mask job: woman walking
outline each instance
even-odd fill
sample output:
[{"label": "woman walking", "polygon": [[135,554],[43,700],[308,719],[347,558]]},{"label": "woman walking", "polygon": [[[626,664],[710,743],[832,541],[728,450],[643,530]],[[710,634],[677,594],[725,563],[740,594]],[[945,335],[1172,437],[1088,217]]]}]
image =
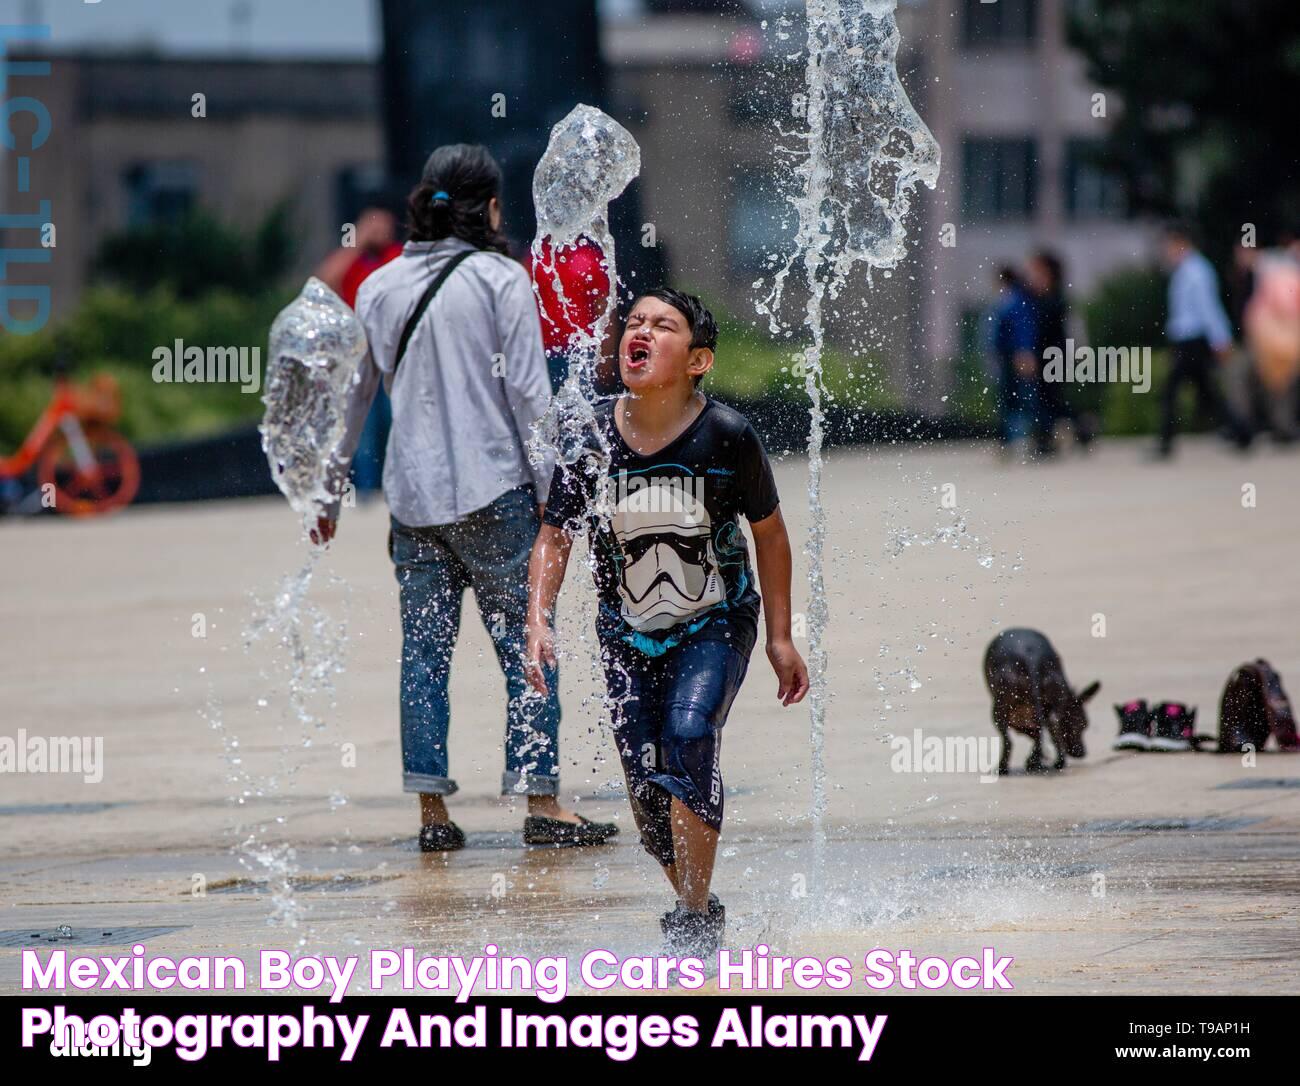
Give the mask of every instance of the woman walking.
[{"label": "woman walking", "polygon": [[1047,380],[1044,371],[1045,352],[1054,348],[1062,352],[1063,359],[1069,349],[1069,306],[1065,291],[1064,264],[1057,254],[1042,249],[1029,258],[1028,276],[1036,313],[1036,337],[1035,352],[1037,367],[1035,425],[1036,452],[1040,456],[1051,456],[1055,451],[1055,426],[1062,418],[1070,422],[1076,442],[1086,449],[1092,440],[1094,428],[1092,420],[1081,415],[1074,406],[1067,390],[1061,383]]},{"label": "woman walking", "polygon": [[[550,403],[550,387],[535,300],[526,269],[508,257],[501,222],[499,166],[483,146],[449,145],[433,152],[408,203],[411,236],[400,256],[365,279],[355,304],[371,348],[360,367],[349,398],[346,433],[337,454],[341,471],[354,452],[370,405],[382,381],[394,408],[382,486],[391,512],[389,547],[399,586],[403,636],[401,671],[401,726],[404,790],[420,795],[420,847],[427,852],[463,848],[465,835],[451,820],[444,800],[459,787],[449,774],[449,672],[465,588],[471,588],[506,680],[508,702],[502,795],[528,795],[525,841],[534,844],[598,845],[618,831],[614,825],[591,823],[558,804],[558,699],[529,692],[523,668],[528,558],[540,521],[552,464],[530,464],[526,446],[534,423]],[[324,540],[333,536],[337,511],[317,526]]]}]

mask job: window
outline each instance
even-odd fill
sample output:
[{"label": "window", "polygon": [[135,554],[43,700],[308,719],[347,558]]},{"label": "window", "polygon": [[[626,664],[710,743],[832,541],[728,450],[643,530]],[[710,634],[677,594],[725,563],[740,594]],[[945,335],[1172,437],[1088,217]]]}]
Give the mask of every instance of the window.
[{"label": "window", "polygon": [[1015,45],[1027,46],[1034,41],[1037,21],[1037,0],[964,0],[963,43],[968,48]]},{"label": "window", "polygon": [[1036,205],[1036,168],[1037,154],[1035,140],[1028,138],[968,138],[963,142],[962,189],[963,214],[969,220],[1029,218],[1033,213]]},{"label": "window", "polygon": [[190,213],[196,203],[198,184],[198,172],[194,163],[186,161],[156,161],[136,164],[128,169],[123,178],[126,195],[128,225],[132,227],[176,223]]},{"label": "window", "polygon": [[768,173],[760,170],[743,170],[738,173],[733,189],[729,218],[728,242],[730,267],[734,274],[750,274],[763,270],[769,255],[787,253],[791,249],[795,225],[794,207],[777,192]]},{"label": "window", "polygon": [[1063,177],[1066,212],[1071,219],[1104,218],[1122,218],[1128,214],[1128,200],[1123,180],[1114,170],[1107,167],[1100,157],[1101,141],[1086,139],[1076,139],[1067,141]]}]

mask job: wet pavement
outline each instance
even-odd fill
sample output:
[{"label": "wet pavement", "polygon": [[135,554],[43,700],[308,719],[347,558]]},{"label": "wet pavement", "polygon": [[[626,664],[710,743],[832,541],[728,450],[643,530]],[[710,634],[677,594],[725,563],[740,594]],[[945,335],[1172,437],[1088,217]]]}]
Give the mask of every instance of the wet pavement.
[{"label": "wet pavement", "polygon": [[[1035,467],[997,465],[984,447],[879,449],[833,455],[827,475],[831,678],[828,848],[820,870],[810,847],[807,711],[776,704],[774,680],[759,653],[724,734],[727,817],[715,886],[728,907],[730,945],[768,944],[777,952],[859,957],[876,946],[955,956],[991,946],[1016,958],[1008,974],[1022,992],[1269,993],[1298,991],[1295,904],[1300,877],[1300,756],[1112,753],[1113,702],[1140,696],[1198,704],[1200,732],[1215,731],[1219,690],[1235,664],[1263,654],[1300,690],[1297,458],[1268,449],[1246,459],[1194,440],[1171,466],[1144,463],[1137,444],[1113,441],[1093,456]],[[348,613],[349,648],[325,727],[305,737],[286,711],[283,675],[245,652],[242,635],[253,602],[299,565],[293,516],[276,500],[135,509],[108,522],[0,522],[3,735],[103,737],[103,781],[36,773],[0,775],[0,991],[15,991],[21,945],[122,953],[139,939],[155,954],[228,953],[253,961],[263,945],[332,955],[411,945],[421,954],[477,953],[490,941],[506,952],[579,956],[596,945],[629,955],[657,951],[657,916],[672,905],[661,878],[635,842],[577,626],[585,570],[575,561],[560,618],[576,654],[564,671],[563,796],[591,817],[616,819],[624,830],[614,845],[592,850],[527,849],[522,843],[523,801],[499,798],[504,691],[486,635],[469,601],[453,672],[452,766],[462,790],[448,802],[470,839],[461,853],[426,857],[414,847],[415,800],[400,793],[396,712],[397,622],[381,504],[348,510],[325,570],[312,592],[331,614]],[[1052,637],[1076,686],[1101,678],[1085,759],[1057,775],[1025,776],[1026,740],[1016,741],[1012,776],[987,783],[972,768],[900,762],[893,739],[993,738],[979,664],[987,639],[1007,625],[1034,625]],[[793,457],[777,469],[796,547],[804,519],[802,473]],[[288,870],[291,895],[272,893],[266,878]]]}]

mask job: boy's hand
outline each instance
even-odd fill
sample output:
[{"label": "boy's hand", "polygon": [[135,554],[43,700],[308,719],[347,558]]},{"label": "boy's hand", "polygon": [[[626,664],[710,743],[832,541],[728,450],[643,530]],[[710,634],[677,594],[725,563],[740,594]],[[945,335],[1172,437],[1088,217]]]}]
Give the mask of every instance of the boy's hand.
[{"label": "boy's hand", "polygon": [[544,695],[548,692],[544,671],[547,668],[553,669],[556,665],[553,628],[547,623],[538,624],[530,621],[526,627],[525,675],[528,683],[533,690]]},{"label": "boy's hand", "polygon": [[808,692],[810,685],[807,666],[791,640],[783,639],[768,642],[766,650],[770,662],[778,678],[779,686],[777,695],[785,707],[800,702]]}]

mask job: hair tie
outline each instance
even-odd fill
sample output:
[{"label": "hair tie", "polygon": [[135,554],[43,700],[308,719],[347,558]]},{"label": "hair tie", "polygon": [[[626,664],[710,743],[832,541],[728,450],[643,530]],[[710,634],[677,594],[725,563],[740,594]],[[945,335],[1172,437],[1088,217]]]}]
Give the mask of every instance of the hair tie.
[{"label": "hair tie", "polygon": [[449,202],[451,198],[447,192],[443,190],[439,190],[433,194],[432,200],[436,203],[441,201],[445,202]]}]

